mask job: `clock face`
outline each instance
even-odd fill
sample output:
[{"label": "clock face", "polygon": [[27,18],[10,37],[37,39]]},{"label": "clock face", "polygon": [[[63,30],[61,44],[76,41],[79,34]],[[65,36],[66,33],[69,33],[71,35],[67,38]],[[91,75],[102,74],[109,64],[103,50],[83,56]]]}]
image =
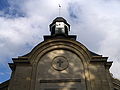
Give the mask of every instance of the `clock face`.
[{"label": "clock face", "polygon": [[60,71],[65,70],[68,66],[69,65],[68,61],[65,57],[61,56],[58,56],[54,58],[52,62],[52,67],[56,70]]}]

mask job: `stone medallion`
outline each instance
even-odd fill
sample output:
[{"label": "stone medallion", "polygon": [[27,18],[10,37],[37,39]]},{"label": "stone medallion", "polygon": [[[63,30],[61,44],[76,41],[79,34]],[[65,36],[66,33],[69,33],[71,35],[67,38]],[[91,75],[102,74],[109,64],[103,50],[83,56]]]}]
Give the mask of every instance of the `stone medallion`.
[{"label": "stone medallion", "polygon": [[69,65],[68,61],[65,57],[61,56],[58,56],[54,58],[52,62],[52,67],[56,70],[60,71],[65,70],[68,66]]}]

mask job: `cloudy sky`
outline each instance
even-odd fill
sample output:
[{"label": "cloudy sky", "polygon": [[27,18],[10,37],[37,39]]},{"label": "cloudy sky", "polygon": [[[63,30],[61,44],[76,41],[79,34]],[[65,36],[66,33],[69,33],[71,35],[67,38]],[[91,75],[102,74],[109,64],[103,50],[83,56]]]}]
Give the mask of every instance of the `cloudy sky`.
[{"label": "cloudy sky", "polygon": [[25,54],[31,51],[32,48],[42,41],[43,41],[43,35],[47,35],[50,34],[49,29],[49,25],[52,21],[55,18],[59,15],[59,11],[58,4],[61,4],[61,16],[62,16],[69,22],[71,26],[71,30],[70,34],[74,34],[78,36],[76,41],[79,41],[85,45],[88,49],[102,55],[109,57],[109,61],[113,61],[113,64],[110,70],[114,77],[120,79],[120,55],[119,57],[120,51],[120,0],[0,0],[0,83],[4,81],[9,79],[11,71],[8,66],[8,63],[11,63],[13,57],[17,57]]}]

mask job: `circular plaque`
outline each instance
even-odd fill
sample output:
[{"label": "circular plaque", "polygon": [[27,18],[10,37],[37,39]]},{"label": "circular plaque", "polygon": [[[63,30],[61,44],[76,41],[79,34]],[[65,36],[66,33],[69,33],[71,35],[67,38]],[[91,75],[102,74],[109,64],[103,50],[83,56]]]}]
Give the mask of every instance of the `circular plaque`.
[{"label": "circular plaque", "polygon": [[69,65],[68,61],[65,57],[61,56],[58,56],[54,58],[52,64],[53,68],[59,71],[65,70],[68,66]]}]

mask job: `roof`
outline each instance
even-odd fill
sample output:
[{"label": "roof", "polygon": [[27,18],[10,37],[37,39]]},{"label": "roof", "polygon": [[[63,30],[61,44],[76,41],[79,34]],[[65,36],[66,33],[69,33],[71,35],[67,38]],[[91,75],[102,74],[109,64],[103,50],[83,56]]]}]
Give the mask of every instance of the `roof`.
[{"label": "roof", "polygon": [[67,23],[67,21],[62,17],[58,17],[54,19],[53,22],[53,23],[58,22],[63,22]]},{"label": "roof", "polygon": [[8,80],[0,84],[0,90],[5,90],[3,89],[7,90],[9,83],[10,80]]},{"label": "roof", "polygon": [[120,80],[115,78],[112,79],[113,81],[112,80],[113,84],[115,90],[120,90]]},{"label": "roof", "polygon": [[70,26],[67,22],[63,17],[58,17],[56,18],[55,18],[51,24],[50,25],[50,26],[57,22],[63,22],[69,26],[70,29]]},{"label": "roof", "polygon": [[91,51],[88,51],[94,56],[102,56]]}]

